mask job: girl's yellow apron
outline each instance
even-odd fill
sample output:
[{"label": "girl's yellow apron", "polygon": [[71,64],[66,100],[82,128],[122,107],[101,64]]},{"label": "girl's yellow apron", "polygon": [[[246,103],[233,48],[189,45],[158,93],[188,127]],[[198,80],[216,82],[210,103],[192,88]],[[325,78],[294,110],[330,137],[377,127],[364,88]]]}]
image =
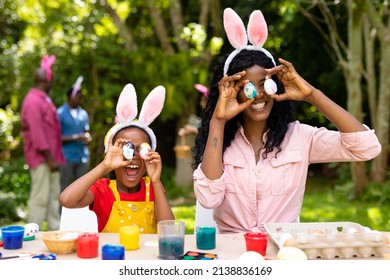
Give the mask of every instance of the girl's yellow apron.
[{"label": "girl's yellow apron", "polygon": [[119,229],[123,226],[136,225],[139,227],[140,233],[156,233],[157,229],[154,212],[154,202],[150,200],[150,179],[147,175],[144,178],[146,190],[146,194],[145,201],[121,201],[119,193],[117,189],[115,180],[110,180],[110,187],[116,199],[113,204],[110,216],[105,227],[102,232],[119,233]]}]

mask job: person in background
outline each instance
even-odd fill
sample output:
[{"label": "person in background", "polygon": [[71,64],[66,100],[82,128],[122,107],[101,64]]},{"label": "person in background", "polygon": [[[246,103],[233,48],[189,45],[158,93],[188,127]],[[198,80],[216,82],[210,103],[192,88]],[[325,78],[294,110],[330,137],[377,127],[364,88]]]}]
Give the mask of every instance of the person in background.
[{"label": "person in background", "polygon": [[60,176],[59,167],[64,161],[61,144],[61,132],[60,123],[56,112],[56,108],[49,95],[53,80],[51,67],[55,61],[55,55],[44,56],[41,63],[41,67],[35,71],[34,85],[29,91],[22,102],[21,116],[22,134],[24,154],[26,162],[29,167],[31,178],[31,185],[29,201],[29,212],[28,223],[37,223],[42,230],[46,221],[48,230],[58,230],[60,219],[58,198],[60,191]]},{"label": "person in background", "polygon": [[[374,131],[363,124],[317,89],[302,78],[291,63],[283,59],[279,59],[277,64],[274,58],[263,46],[268,34],[267,25],[261,12],[257,10],[250,15],[247,32],[241,18],[230,7],[224,11],[224,26],[230,42],[235,48],[233,52],[219,61],[214,70],[207,107],[204,112],[194,152],[194,191],[197,199],[203,207],[214,210],[213,216],[220,232],[254,232],[265,231],[264,223],[292,223],[299,220],[305,189],[309,164],[327,162],[365,161],[376,157],[381,151],[381,146]],[[329,130],[323,126],[319,128],[300,123],[293,118],[293,101],[305,101],[316,107],[338,130]],[[248,38],[252,44],[248,46]]]},{"label": "person in background", "polygon": [[60,166],[61,182],[61,192],[72,182],[83,175],[88,171],[89,163],[89,150],[88,145],[92,140],[89,131],[89,119],[87,111],[81,107],[82,101],[81,84],[83,80],[83,76],[79,76],[74,85],[67,91],[67,100],[57,111],[61,126],[62,144],[62,148],[65,159],[65,163]]},{"label": "person in background", "polygon": [[[136,119],[137,113],[137,99],[135,90],[132,84],[127,84],[123,90],[119,98],[116,109],[119,122],[110,129],[105,138],[105,156],[103,161],[90,171],[75,181],[62,192],[59,198],[61,204],[68,208],[79,208],[87,206],[97,214],[99,232],[119,232],[120,227],[128,225],[137,225],[142,233],[157,233],[157,221],[175,219],[167,199],[164,187],[160,179],[162,168],[161,156],[156,151],[157,141],[154,133],[148,125],[161,113],[165,98],[165,88],[161,86],[155,88],[144,101],[138,120]],[[104,178],[108,173],[110,178]]]},{"label": "person in background", "polygon": [[[201,120],[198,116],[193,115],[189,117],[188,122],[186,125],[178,130],[178,135],[181,136],[192,134],[196,136],[198,133],[198,127],[200,126]],[[206,106],[208,98],[208,88],[205,86],[201,84],[194,84],[194,88],[198,90],[201,94],[202,92],[199,103],[202,112]]]}]

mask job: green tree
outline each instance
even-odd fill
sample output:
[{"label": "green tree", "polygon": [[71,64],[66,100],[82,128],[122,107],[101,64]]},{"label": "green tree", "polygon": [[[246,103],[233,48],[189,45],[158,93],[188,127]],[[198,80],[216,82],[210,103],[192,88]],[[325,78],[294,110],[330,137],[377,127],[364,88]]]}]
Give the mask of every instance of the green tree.
[{"label": "green tree", "polygon": [[[388,109],[390,105],[389,79],[387,78],[390,71],[389,65],[390,59],[388,34],[390,29],[384,22],[388,20],[388,2],[365,1],[367,0],[339,2],[330,5],[323,0],[310,3],[305,6],[300,6],[300,10],[319,30],[333,51],[334,55],[344,74],[348,96],[348,109],[359,121],[364,121],[363,101],[368,99],[368,107],[373,128],[375,129],[382,147],[382,153],[376,158],[372,160],[371,179],[377,182],[382,182],[386,180],[386,171],[388,167],[389,127],[390,114]],[[366,181],[366,163],[351,163],[352,178],[355,188],[355,194],[361,197]],[[338,28],[338,19],[340,8],[347,11],[348,19],[347,40],[344,40]],[[315,17],[310,10],[317,7],[321,14],[321,18]],[[307,4],[303,1],[295,1],[300,5]],[[379,56],[375,55],[377,49],[380,49]],[[366,84],[362,83],[364,77]],[[379,71],[379,76],[374,74]],[[374,66],[379,64],[379,67]]]}]

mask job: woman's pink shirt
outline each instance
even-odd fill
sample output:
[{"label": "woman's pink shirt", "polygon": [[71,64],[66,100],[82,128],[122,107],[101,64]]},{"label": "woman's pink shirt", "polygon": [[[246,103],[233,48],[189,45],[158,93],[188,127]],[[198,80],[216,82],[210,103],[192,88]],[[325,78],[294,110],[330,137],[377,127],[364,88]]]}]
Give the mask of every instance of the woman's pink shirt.
[{"label": "woman's pink shirt", "polygon": [[282,151],[277,154],[274,150],[265,159],[260,154],[260,159],[256,164],[254,151],[246,138],[242,126],[238,131],[235,138],[225,152],[223,156],[223,174],[220,178],[213,180],[207,179],[199,166],[194,172],[194,190],[197,199],[204,208],[214,208],[214,217],[220,232],[230,232],[263,231],[264,223],[285,222],[298,222],[303,200],[309,165],[315,163],[355,161],[365,161],[376,157],[381,151],[381,146],[374,132],[367,127],[367,131],[351,133],[342,133],[325,129],[302,124],[297,121],[291,123],[281,146]]}]

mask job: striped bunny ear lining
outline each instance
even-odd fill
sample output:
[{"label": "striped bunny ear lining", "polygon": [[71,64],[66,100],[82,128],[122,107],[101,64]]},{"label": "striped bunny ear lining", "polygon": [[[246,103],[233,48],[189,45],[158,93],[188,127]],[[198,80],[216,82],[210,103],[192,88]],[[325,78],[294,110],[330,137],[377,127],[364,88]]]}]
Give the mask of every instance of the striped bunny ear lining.
[{"label": "striped bunny ear lining", "polygon": [[[226,8],[224,11],[223,20],[224,26],[228,39],[230,43],[235,49],[228,57],[225,62],[224,69],[224,74],[226,74],[229,68],[229,66],[234,57],[243,49],[252,50],[256,50],[261,51],[269,57],[272,61],[275,66],[277,66],[273,57],[263,46],[268,36],[268,28],[266,22],[262,13],[259,9],[252,12],[249,18],[248,25],[246,30],[243,22],[236,12],[230,8]],[[248,45],[248,39],[251,44],[252,45]]]}]

